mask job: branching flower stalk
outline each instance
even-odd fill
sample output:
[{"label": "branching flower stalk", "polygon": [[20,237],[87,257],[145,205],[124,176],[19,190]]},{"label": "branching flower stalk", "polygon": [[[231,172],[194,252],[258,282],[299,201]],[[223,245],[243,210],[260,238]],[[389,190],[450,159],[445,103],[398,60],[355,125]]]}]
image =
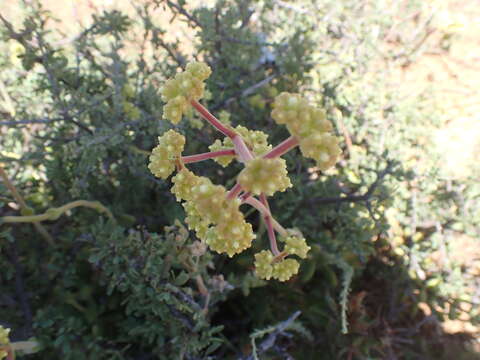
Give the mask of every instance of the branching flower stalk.
[{"label": "branching flower stalk", "polygon": [[294,148],[299,145],[299,139],[294,136],[290,136],[290,137],[283,141],[283,142],[279,144],[273,149],[263,156],[263,158],[267,159],[272,158],[279,157],[283,155]]},{"label": "branching flower stalk", "polygon": [[215,158],[216,157],[230,155],[235,155],[236,153],[234,149],[225,149],[227,150],[213,151],[194,155],[186,156],[182,156],[181,160],[183,164],[193,163]]},{"label": "branching flower stalk", "polygon": [[[286,161],[280,157],[298,145],[304,156],[315,159],[320,170],[324,170],[334,165],[341,153],[337,137],[330,133],[333,127],[327,119],[324,111],[309,104],[307,100],[298,94],[282,93],[276,97],[272,117],[277,123],[286,125],[291,136],[274,148],[267,142],[268,135],[260,131],[254,131],[241,126],[234,128],[221,122],[198,101],[203,97],[205,82],[212,70],[204,63],[195,62],[187,65],[186,70],[166,82],[161,91],[165,104],[163,117],[176,125],[191,106],[209,123],[226,137],[222,141],[216,140],[209,148],[210,152],[195,155],[183,156],[185,137],[174,130],[169,130],[158,138],[159,144],[151,151],[149,168],[155,176],[166,180],[176,169],[176,175],[172,177],[173,186],[171,190],[182,204],[186,212],[186,223],[192,231],[213,250],[231,257],[249,248],[256,237],[250,224],[246,222],[243,213],[238,209],[243,203],[252,206],[260,212],[266,225],[271,250],[264,250],[255,255],[256,274],[259,278],[286,281],[298,272],[299,262],[289,255],[305,259],[310,248],[299,231],[282,227],[273,217],[267,199],[278,191],[284,191],[292,186],[288,175]],[[223,186],[213,184],[208,178],[196,175],[187,168],[186,164],[202,161],[212,159],[224,167],[236,160],[246,165],[238,175],[236,184],[228,192]],[[284,245],[280,251],[277,241],[277,234]]]}]

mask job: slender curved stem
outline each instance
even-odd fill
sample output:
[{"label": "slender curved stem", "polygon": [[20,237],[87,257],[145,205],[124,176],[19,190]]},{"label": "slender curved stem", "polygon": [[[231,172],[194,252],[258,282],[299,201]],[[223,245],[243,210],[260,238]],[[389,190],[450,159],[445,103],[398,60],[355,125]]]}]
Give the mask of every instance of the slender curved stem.
[{"label": "slender curved stem", "polygon": [[263,158],[273,158],[278,157],[286,153],[295,147],[298,146],[299,142],[298,138],[294,136],[291,136],[288,138],[264,155]]},{"label": "slender curved stem", "polygon": [[231,200],[235,198],[239,195],[242,190],[242,189],[241,185],[237,182],[232,188],[229,192],[226,199]]},{"label": "slender curved stem", "polygon": [[240,161],[244,163],[245,163],[253,159],[254,157],[252,153],[245,143],[241,136],[240,135],[236,135],[232,140],[236,154],[237,154]]},{"label": "slender curved stem", "polygon": [[256,209],[261,213],[264,218],[267,216],[270,217],[273,227],[281,236],[288,236],[287,230],[271,216],[270,211],[270,210],[263,205],[259,200],[251,196],[250,196],[243,200],[242,201],[242,202],[250,205]]},{"label": "slender curved stem", "polygon": [[251,196],[251,192],[245,192],[245,193],[241,195],[240,200],[243,202]]},{"label": "slender curved stem", "polygon": [[265,216],[265,221],[267,225],[267,229],[270,245],[271,250],[274,256],[276,256],[280,255],[280,252],[277,245],[275,233],[273,227],[271,216]]},{"label": "slender curved stem", "polygon": [[224,125],[212,114],[201,104],[196,100],[191,100],[191,105],[199,112],[202,117],[206,120],[219,131],[230,138],[233,139],[237,134],[234,130]]},{"label": "slender curved stem", "polygon": [[273,226],[272,217],[270,209],[265,193],[260,194],[260,200],[263,205],[268,209],[268,215],[264,215],[264,219],[266,223],[267,227],[267,230],[270,243],[270,247],[274,256],[276,256],[280,255],[280,251],[279,251]]},{"label": "slender curved stem", "polygon": [[224,150],[216,151],[186,156],[182,156],[182,162],[185,164],[198,162],[217,157],[221,156],[230,155],[236,155],[235,150],[233,149],[226,149]]},{"label": "slender curved stem", "polygon": [[114,219],[112,214],[109,209],[108,209],[99,202],[95,201],[77,200],[57,208],[53,208],[49,209],[43,214],[34,215],[28,216],[10,216],[0,217],[0,222],[7,223],[32,223],[49,220],[55,220],[64,213],[69,210],[76,207],[82,206],[91,208],[95,209],[100,212],[105,213],[110,219]]}]

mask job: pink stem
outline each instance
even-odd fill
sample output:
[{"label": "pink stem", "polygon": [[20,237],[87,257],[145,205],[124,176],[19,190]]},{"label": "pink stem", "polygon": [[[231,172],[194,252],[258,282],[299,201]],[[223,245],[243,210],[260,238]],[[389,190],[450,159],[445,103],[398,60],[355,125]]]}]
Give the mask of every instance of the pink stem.
[{"label": "pink stem", "polygon": [[243,202],[248,199],[251,195],[251,192],[247,192],[243,194],[242,194],[240,198],[241,201]]},{"label": "pink stem", "polygon": [[242,188],[240,184],[238,183],[236,183],[232,189],[229,192],[226,199],[231,200],[237,197],[237,196],[242,190]]},{"label": "pink stem", "polygon": [[236,153],[238,156],[240,161],[245,163],[253,159],[254,157],[251,152],[249,148],[246,145],[241,136],[237,135],[232,139]]},{"label": "pink stem", "polygon": [[268,235],[270,243],[270,247],[272,252],[274,256],[276,256],[280,255],[280,252],[277,245],[276,238],[272,222],[271,216],[266,216],[264,217],[265,223],[266,221]]},{"label": "pink stem", "polygon": [[10,346],[5,350],[7,351],[7,355],[6,360],[14,360],[15,358],[15,353],[11,346]]},{"label": "pink stem", "polygon": [[187,156],[183,156],[182,158],[182,162],[186,164],[188,163],[192,163],[201,161],[221,156],[228,155],[234,155],[236,154],[234,149],[228,149],[224,150],[216,151]]},{"label": "pink stem", "polygon": [[267,230],[270,243],[270,247],[273,254],[276,256],[280,255],[280,252],[277,245],[275,233],[273,228],[272,219],[272,218],[269,205],[264,192],[260,196],[260,200],[263,205],[268,209],[268,214],[263,216],[267,226]]},{"label": "pink stem", "polygon": [[288,236],[288,234],[285,228],[280,224],[272,217],[268,208],[267,208],[258,200],[254,197],[250,196],[242,200],[242,202],[248,204],[252,206],[260,212],[264,218],[264,220],[267,215],[270,218],[274,229],[282,236]]},{"label": "pink stem", "polygon": [[232,139],[237,135],[235,131],[225,126],[201,104],[196,100],[191,100],[191,105],[199,112],[202,117],[210,123],[214,127],[225,135]]},{"label": "pink stem", "polygon": [[299,144],[299,142],[298,138],[294,136],[291,136],[288,138],[264,155],[263,158],[273,158],[278,157],[286,153],[295,147]]}]

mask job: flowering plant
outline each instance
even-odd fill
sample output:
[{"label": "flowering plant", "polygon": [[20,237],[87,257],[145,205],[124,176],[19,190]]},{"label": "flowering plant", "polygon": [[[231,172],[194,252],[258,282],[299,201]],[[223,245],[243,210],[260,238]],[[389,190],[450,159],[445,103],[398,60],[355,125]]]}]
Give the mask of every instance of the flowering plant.
[{"label": "flowering plant", "polygon": [[[298,272],[299,264],[291,255],[306,258],[310,248],[299,231],[282,227],[272,216],[267,198],[292,186],[287,172],[286,161],[280,157],[298,145],[304,156],[314,159],[321,171],[335,165],[341,152],[337,137],[331,133],[333,128],[324,111],[309,104],[307,100],[299,95],[283,92],[276,97],[272,117],[278,124],[285,124],[291,136],[274,148],[267,142],[267,134],[260,131],[253,131],[241,126],[234,128],[221,122],[197,101],[204,95],[205,81],[211,73],[211,69],[205,63],[195,62],[187,65],[186,70],[167,81],[162,89],[162,96],[166,104],[164,108],[164,118],[176,125],[192,106],[208,122],[226,136],[222,143],[218,140],[210,146],[210,152],[195,155],[183,156],[185,137],[174,130],[169,130],[158,138],[159,144],[151,152],[149,168],[155,176],[166,180],[176,169],[178,173],[171,179],[174,184],[171,190],[182,204],[187,214],[186,222],[191,230],[213,250],[231,257],[249,248],[255,237],[251,224],[247,223],[239,208],[243,203],[252,206],[260,212],[266,224],[271,250],[263,250],[255,255],[256,274],[259,278],[286,281]],[[238,175],[236,184],[228,191],[223,186],[213,184],[208,178],[196,175],[186,168],[186,164],[212,159],[226,167],[234,158],[246,166]],[[277,233],[285,244],[281,251],[277,245]]]}]

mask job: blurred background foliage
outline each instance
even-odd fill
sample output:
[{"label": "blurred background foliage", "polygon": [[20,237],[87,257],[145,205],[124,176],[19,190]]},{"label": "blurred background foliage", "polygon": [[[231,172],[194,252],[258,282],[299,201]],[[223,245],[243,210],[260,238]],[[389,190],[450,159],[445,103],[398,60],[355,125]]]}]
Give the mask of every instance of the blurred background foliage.
[{"label": "blurred background foliage", "polygon": [[[0,324],[12,328],[12,341],[36,337],[42,347],[32,359],[416,359],[476,359],[480,296],[479,271],[479,161],[447,168],[436,132],[445,128],[445,114],[432,103],[432,90],[403,88],[396,71],[414,65],[426,51],[450,52],[456,41],[458,24],[437,21],[437,2],[409,1],[279,1],[228,0],[208,1],[145,0],[106,5],[89,1],[72,5],[75,20],[70,23],[35,1],[18,2],[13,12],[2,14],[0,66],[0,162],[29,208],[22,206],[4,183],[0,183],[1,216],[40,213],[78,199],[97,200],[113,212],[115,222],[88,208],[76,208],[57,220],[42,223],[52,242],[30,225],[0,224]],[[271,199],[274,216],[285,226],[300,228],[313,248],[298,277],[285,284],[258,280],[253,275],[252,253],[267,244],[265,229],[257,213],[246,212],[259,235],[253,249],[231,259],[206,251],[183,224],[184,212],[169,191],[170,183],[153,178],[146,167],[148,153],[155,145],[157,136],[172,126],[162,119],[161,83],[193,59],[207,62],[214,71],[207,83],[209,94],[203,102],[210,110],[233,123],[268,132],[270,143],[277,144],[287,136],[286,130],[274,125],[270,115],[272,101],[281,91],[300,92],[326,109],[343,141],[344,156],[335,168],[322,173],[295,150],[285,156],[294,188]],[[193,112],[176,127],[187,137],[186,154],[202,152],[219,136]],[[240,167],[223,168],[212,162],[192,165],[194,171],[230,187]],[[479,151],[479,145],[475,148],[461,147],[461,152]],[[87,7],[91,17],[81,13]]]}]

